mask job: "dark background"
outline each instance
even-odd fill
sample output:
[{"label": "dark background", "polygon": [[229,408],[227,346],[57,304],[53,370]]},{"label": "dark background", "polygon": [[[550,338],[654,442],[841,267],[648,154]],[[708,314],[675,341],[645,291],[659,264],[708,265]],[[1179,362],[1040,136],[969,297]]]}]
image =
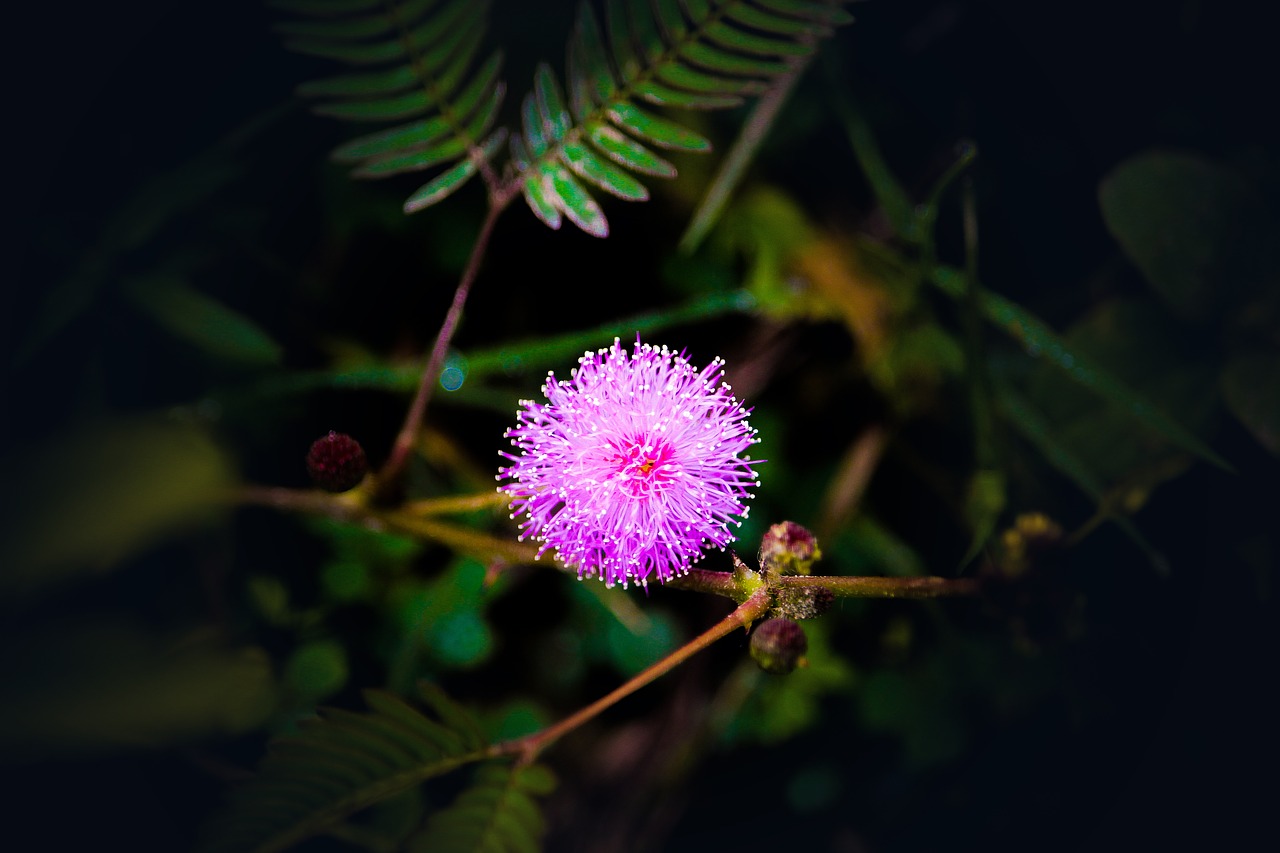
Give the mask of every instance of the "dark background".
[{"label": "dark background", "polygon": [[[1230,420],[1217,424],[1211,442],[1239,471],[1234,476],[1200,464],[1156,494],[1138,518],[1145,534],[1173,559],[1172,577],[1158,580],[1114,531],[1104,531],[1073,554],[1074,581],[1092,603],[1086,639],[1065,650],[1061,705],[1048,700],[1006,726],[986,717],[962,759],[925,772],[883,776],[894,745],[841,727],[836,702],[818,728],[776,747],[739,750],[707,760],[678,794],[688,802],[656,849],[692,849],[1013,850],[1248,849],[1267,846],[1275,753],[1275,567],[1260,575],[1240,561],[1235,544],[1262,530],[1274,551],[1276,461]],[[1097,183],[1122,159],[1150,147],[1186,149],[1256,166],[1252,173],[1275,203],[1275,56],[1268,19],[1251,3],[1095,2],[1049,6],[1011,2],[875,2],[855,6],[858,22],[833,42],[894,170],[919,194],[933,184],[960,138],[974,139],[980,152],[983,278],[1060,328],[1097,298],[1090,278],[1120,262],[1097,210]],[[131,191],[259,117],[266,125],[238,148],[247,179],[223,206],[226,217],[259,216],[256,240],[282,256],[324,261],[313,240],[329,212],[326,184],[343,178],[324,156],[347,132],[291,103],[291,89],[323,66],[285,53],[269,29],[275,14],[249,3],[25,5],[10,25],[5,60],[8,236],[2,350],[20,342],[48,287],[75,267]],[[420,348],[447,302],[451,284],[405,290],[402,267],[421,264],[421,238],[438,259],[464,250],[481,206],[475,192],[378,235],[365,211],[339,271],[302,285],[267,265],[226,265],[222,294],[279,335],[295,367],[319,362],[307,330],[342,320],[347,331],[393,352]],[[684,221],[662,197],[646,206],[606,206],[616,234],[603,244],[577,234],[548,235],[521,210],[504,218],[484,277],[523,284],[473,306],[459,344],[491,343],[505,333],[564,331],[639,310],[658,299],[643,286],[652,246],[673,247]],[[140,850],[183,849],[222,787],[168,753],[10,765],[7,830],[13,849],[70,849],[87,842]],[[10,452],[88,410],[133,410],[182,403],[191,387],[220,378],[201,365],[152,362],[148,341],[107,305],[78,319],[36,364],[6,376],[0,437]],[[819,220],[871,208],[837,128],[818,121],[810,141],[768,150],[759,169],[806,202]],[[498,3],[491,41],[508,44],[507,77],[525,80],[537,57],[558,57],[572,3]],[[777,797],[778,775],[804,755],[822,754],[845,769],[840,797],[797,816]],[[245,469],[258,480],[299,484],[297,467],[260,434],[245,439]],[[372,399],[350,422],[369,428],[371,454],[385,452],[398,403]],[[296,445],[310,439],[315,417],[294,414],[277,429]],[[604,270],[600,281],[550,290],[558,274],[574,268]],[[399,187],[373,189],[369,207],[397,217]],[[573,848],[576,828],[553,821],[582,811],[553,811],[552,845]],[[134,260],[139,266],[183,235],[163,230]],[[991,630],[982,608],[959,604],[958,624]],[[585,789],[579,793],[600,815],[614,806]],[[113,359],[109,378],[94,378],[98,358]],[[323,399],[316,406],[337,413],[351,401]],[[325,280],[345,282],[339,293],[317,293]],[[734,330],[716,326],[711,340],[731,339]],[[82,601],[51,604],[74,616]],[[609,300],[617,290],[633,294],[626,305]],[[1119,287],[1142,288],[1130,270]],[[841,650],[857,657],[852,631]],[[53,617],[38,609],[13,620]],[[820,333],[806,356],[822,354]]]}]

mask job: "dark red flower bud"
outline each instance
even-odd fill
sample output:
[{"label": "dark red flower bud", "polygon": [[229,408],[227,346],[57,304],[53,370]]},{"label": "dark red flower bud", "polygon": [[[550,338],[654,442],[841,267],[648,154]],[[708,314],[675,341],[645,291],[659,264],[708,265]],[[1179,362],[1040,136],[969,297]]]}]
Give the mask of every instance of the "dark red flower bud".
[{"label": "dark red flower bud", "polygon": [[803,665],[803,657],[807,650],[807,639],[802,628],[797,622],[784,618],[772,618],[763,622],[755,628],[750,639],[750,652],[753,658],[764,671],[775,674],[788,674],[798,666]]},{"label": "dark red flower bud", "polygon": [[805,575],[809,574],[813,562],[821,558],[821,552],[813,535],[807,528],[790,521],[785,521],[771,526],[762,538],[759,556],[759,564],[762,571],[788,575],[798,574]]},{"label": "dark red flower bud", "polygon": [[367,458],[359,442],[348,435],[331,431],[327,435],[315,441],[312,445],[306,459],[307,469],[314,483],[320,488],[330,492],[341,492],[349,490],[359,484],[368,471]]}]

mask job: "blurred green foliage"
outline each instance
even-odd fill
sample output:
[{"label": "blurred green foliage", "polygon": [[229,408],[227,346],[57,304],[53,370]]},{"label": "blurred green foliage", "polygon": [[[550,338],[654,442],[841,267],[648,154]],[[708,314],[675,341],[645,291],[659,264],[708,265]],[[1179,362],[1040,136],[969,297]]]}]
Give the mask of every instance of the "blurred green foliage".
[{"label": "blurred green foliage", "polygon": [[[1245,124],[1267,101],[1208,65],[1209,98],[1160,58],[1265,55],[1218,39],[1228,15],[1202,5],[1088,12],[1037,27],[1010,5],[867,3],[795,90],[696,252],[676,251],[714,167],[674,153],[681,177],[635,208],[606,200],[610,240],[548,231],[521,209],[501,221],[452,355],[458,383],[437,394],[410,478],[410,500],[486,491],[516,403],[586,350],[639,333],[704,360],[723,354],[769,461],[738,551],[750,559],[767,524],[789,518],[822,530],[820,574],[975,575],[989,585],[982,602],[846,602],[806,625],[809,665],[784,678],[758,672],[737,635],[549,752],[559,790],[536,768],[407,791],[340,826],[314,849],[427,847],[455,808],[479,801],[508,841],[539,834],[527,805],[547,795],[550,849],[602,849],[624,837],[638,849],[692,849],[707,838],[744,849],[773,837],[816,849],[1072,849],[1092,839],[1199,832],[1227,847],[1260,796],[1250,784],[1255,726],[1267,716],[1264,644],[1274,623],[1280,375],[1276,152]],[[227,11],[229,26],[202,46],[163,19],[144,40],[226,99],[168,90],[164,63],[117,68],[136,137],[166,141],[121,154],[118,175],[83,176],[71,162],[40,170],[40,197],[97,199],[92,207],[42,218],[5,335],[0,733],[7,773],[29,781],[16,805],[44,850],[131,832],[135,849],[182,850],[275,734],[297,732],[322,704],[354,710],[370,686],[417,701],[423,679],[461,698],[491,741],[519,737],[564,716],[670,652],[723,614],[723,603],[669,590],[606,590],[538,565],[456,552],[436,538],[344,517],[296,517],[231,500],[245,482],[302,488],[307,444],[333,427],[358,435],[376,463],[386,455],[482,213],[475,185],[409,220],[399,210],[410,185],[353,184],[324,161],[341,135],[286,105],[291,87],[314,69],[258,43],[268,15]],[[564,40],[574,4],[506,4],[492,22],[522,80]],[[446,519],[464,532],[514,541],[503,510],[473,509]],[[727,150],[741,116],[679,118]],[[1043,512],[1060,530],[1035,541],[1012,535],[1026,512]],[[1195,797],[1212,830],[1167,820]],[[1147,58],[1161,71],[1136,90],[1124,75]],[[226,65],[239,44],[253,67],[238,77]],[[743,788],[752,793],[753,821],[738,821]],[[1208,748],[1192,733],[1215,728],[1223,742]],[[966,214],[980,224],[976,245],[963,234]],[[180,134],[167,108],[193,124]]]},{"label": "blurred green foliage", "polygon": [[0,585],[26,593],[82,573],[107,570],[163,537],[217,515],[236,476],[226,455],[201,426],[146,418],[100,419],[50,439],[36,447],[8,453],[3,465],[12,492],[5,525],[9,534],[0,545]]}]

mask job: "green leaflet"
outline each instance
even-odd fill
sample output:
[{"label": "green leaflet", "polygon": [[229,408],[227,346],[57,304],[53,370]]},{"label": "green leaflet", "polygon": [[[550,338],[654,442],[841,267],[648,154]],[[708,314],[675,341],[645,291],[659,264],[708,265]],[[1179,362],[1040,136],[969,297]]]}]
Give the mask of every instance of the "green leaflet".
[{"label": "green leaflet", "polygon": [[353,177],[376,179],[413,171],[418,171],[455,160],[465,154],[468,147],[466,141],[457,137],[449,137],[438,144],[407,152],[390,154],[371,159],[351,173]]},{"label": "green leaflet", "polygon": [[710,151],[711,143],[703,137],[679,125],[646,112],[630,104],[620,103],[611,105],[607,112],[610,119],[622,129],[630,132],[658,146],[669,149],[695,151]]},{"label": "green leaflet", "polygon": [[318,105],[312,109],[316,114],[327,117],[350,121],[384,122],[397,120],[418,115],[427,110],[434,103],[424,91],[413,90],[393,96],[374,100],[340,101]]},{"label": "green leaflet", "polygon": [[[409,59],[430,46],[445,31],[440,19],[434,17],[412,29],[405,38],[366,43],[350,43],[313,39],[294,39],[286,42],[286,48],[294,52],[356,65],[369,65]],[[462,2],[456,2],[435,11],[437,15],[462,12]],[[442,15],[448,24],[453,24],[456,19],[452,16]]]},{"label": "green leaflet", "polygon": [[466,73],[473,65],[483,39],[486,21],[481,15],[473,14],[461,29],[452,34],[446,43],[453,45],[453,49],[447,56],[444,62],[435,73],[438,79],[438,91],[451,92],[455,90]]},{"label": "green leaflet", "polygon": [[625,0],[608,0],[606,7],[606,26],[609,38],[609,46],[621,80],[633,80],[638,76],[645,63],[635,41],[635,35],[630,15],[630,4]]},{"label": "green leaflet", "polygon": [[738,4],[728,8],[726,14],[728,19],[760,31],[773,33],[792,39],[798,39],[802,37],[825,36],[831,34],[826,26],[815,26],[814,22],[776,14],[745,4]]},{"label": "green leaflet", "polygon": [[655,20],[665,41],[669,44],[674,44],[682,40],[688,31],[680,6],[679,0],[653,0],[652,6],[656,12]]},{"label": "green leaflet", "polygon": [[469,748],[478,749],[484,745],[485,737],[480,725],[473,715],[460,705],[452,700],[439,686],[427,681],[423,681],[418,683],[417,692],[421,698],[443,723],[462,735]]},{"label": "green leaflet", "polygon": [[133,303],[167,331],[203,352],[220,360],[248,365],[274,365],[280,362],[283,348],[264,330],[251,320],[177,278],[155,277],[133,281],[126,290]]},{"label": "green leaflet", "polygon": [[[658,22],[655,17],[652,3],[641,0],[625,0],[624,5],[628,6],[628,14],[632,39],[636,47],[641,70],[659,61],[667,49],[668,44],[664,38]],[[635,78],[629,77],[624,79],[624,84]]]},{"label": "green leaflet", "polygon": [[[461,187],[478,171],[477,160],[469,159],[460,162],[453,167],[421,187],[404,202],[404,213],[413,213],[435,204]],[[506,132],[504,127],[491,136],[481,147],[481,154],[486,159],[491,158],[505,140]]]},{"label": "green leaflet", "polygon": [[312,109],[319,115],[352,121],[393,121],[421,114],[448,99],[452,112],[465,116],[484,95],[498,85],[497,79],[502,60],[502,52],[494,52],[475,74],[469,83],[453,98],[462,74],[470,62],[470,56],[465,57],[466,62],[457,62],[442,70],[440,64],[425,64],[420,68],[434,72],[438,81],[429,91],[417,89],[386,97],[322,103]]},{"label": "green leaflet", "polygon": [[535,94],[538,111],[548,136],[548,140],[561,140],[572,125],[572,119],[566,106],[558,83],[554,74],[546,63],[540,63],[535,74]]},{"label": "green leaflet", "polygon": [[565,168],[557,164],[549,164],[546,168],[551,190],[554,190],[554,201],[568,219],[580,228],[593,236],[604,237],[608,235],[608,225],[602,211],[596,202]]},{"label": "green leaflet", "polygon": [[623,170],[664,177],[675,176],[674,167],[648,150],[647,145],[686,151],[709,151],[712,143],[691,129],[635,106],[634,101],[691,109],[722,109],[740,105],[745,97],[763,93],[776,81],[795,74],[787,58],[808,56],[833,25],[848,21],[845,14],[819,3],[750,4],[742,0],[714,4],[698,0],[606,0],[604,33],[589,3],[581,3],[567,51],[567,110],[556,77],[545,63],[538,65],[533,89],[521,107],[524,152],[517,151],[513,137],[512,157],[526,202],[537,217],[553,228],[562,221],[556,210],[591,233],[602,236],[608,231],[604,214],[572,177],[576,176],[605,191],[633,201],[648,198],[648,190]]},{"label": "green leaflet", "polygon": [[507,763],[482,765],[477,771],[471,786],[462,792],[448,808],[431,816],[422,832],[410,840],[408,849],[413,853],[535,853],[540,850],[539,840],[545,829],[545,822],[534,798],[548,794],[555,786],[554,776],[542,766],[514,767]]},{"label": "green leaflet", "polygon": [[530,207],[540,219],[553,228],[558,228],[561,213],[581,229],[595,236],[608,236],[608,223],[598,205],[562,164],[567,164],[588,179],[605,187],[616,185],[620,192],[634,192],[639,185],[624,174],[619,175],[601,160],[589,161],[590,153],[577,142],[569,142],[569,152],[565,150],[565,136],[573,122],[553,73],[547,63],[540,63],[535,74],[535,91],[526,96],[522,105],[523,128],[529,148],[527,152],[517,139],[512,138],[512,155],[517,164],[530,162],[545,155],[556,157],[559,162],[544,160],[523,168],[533,173],[523,180],[522,191]]},{"label": "green leaflet", "polygon": [[642,201],[649,199],[648,190],[623,170],[608,160],[595,153],[591,148],[582,143],[565,143],[561,149],[561,158],[576,175],[614,195],[627,200]]},{"label": "green leaflet", "polygon": [[362,178],[378,178],[409,171],[418,171],[463,156],[469,148],[469,140],[481,138],[492,125],[505,93],[504,87],[500,84],[490,92],[488,99],[468,121],[464,135],[448,137],[443,142],[405,151],[400,151],[369,158],[364,165],[353,171],[352,176]]},{"label": "green leaflet", "polygon": [[567,70],[570,87],[571,108],[576,121],[584,122],[594,107],[607,101],[614,93],[617,87],[609,63],[599,25],[590,5],[584,3],[580,8],[580,13],[569,45]]},{"label": "green leaflet", "polygon": [[787,70],[786,64],[776,60],[737,54],[704,42],[693,42],[681,48],[681,56],[697,65],[726,74],[769,77],[784,74]]},{"label": "green leaflet", "polygon": [[812,51],[812,45],[794,42],[784,38],[773,38],[752,33],[736,28],[722,21],[714,21],[702,30],[703,36],[710,41],[727,48],[746,53],[767,56],[804,56]]},{"label": "green leaflet", "polygon": [[634,171],[659,177],[670,178],[676,175],[675,167],[616,129],[608,125],[595,124],[587,126],[587,133],[590,140],[601,152],[616,162]]},{"label": "green leaflet", "polygon": [[479,156],[492,157],[505,131],[480,144],[493,125],[505,90],[499,75],[503,54],[494,51],[479,67],[472,67],[481,47],[490,3],[467,0],[409,0],[393,3],[336,0],[332,2],[283,3],[284,8],[318,19],[284,24],[278,28],[291,38],[287,45],[296,51],[349,63],[385,67],[324,79],[299,87],[302,96],[328,99],[314,108],[317,113],[345,121],[378,122],[413,121],[357,138],[339,147],[332,156],[336,161],[354,163],[353,177],[378,178],[440,166],[447,168],[403,203],[406,214],[425,208],[454,192],[477,172]]},{"label": "green leaflet", "polygon": [[758,95],[763,89],[763,84],[756,80],[714,75],[683,65],[672,65],[656,71],[656,78],[667,84],[695,93],[730,93],[734,95]]},{"label": "green leaflet", "polygon": [[710,0],[681,0],[689,18],[694,22],[705,21],[712,17],[713,11],[710,6]]},{"label": "green leaflet", "polygon": [[813,2],[806,0],[757,0],[757,5],[770,9],[781,14],[805,18],[835,26],[847,25],[853,22],[853,17],[837,4]]},{"label": "green leaflet", "polygon": [[314,98],[331,97],[335,98],[372,96],[396,93],[419,84],[413,69],[409,66],[398,66],[387,70],[351,74],[302,83],[296,91],[302,97]]},{"label": "green leaflet", "polygon": [[297,734],[278,739],[260,765],[257,775],[232,793],[223,814],[208,827],[200,849],[207,851],[273,851],[285,849],[329,827],[356,811],[465,764],[481,760],[486,756],[473,718],[437,691],[428,691],[428,700],[439,721],[433,720],[390,694],[371,690],[363,693],[370,710],[364,713],[335,710],[322,710],[318,719],[303,721]]},{"label": "green leaflet", "polygon": [[716,94],[691,92],[666,85],[655,79],[650,79],[637,85],[634,90],[648,101],[657,105],[679,107],[693,109],[726,109],[742,104],[742,98],[734,94]]},{"label": "green leaflet", "polygon": [[547,129],[538,108],[534,95],[531,93],[526,95],[522,103],[521,113],[523,121],[524,137],[527,142],[532,159],[539,157],[548,150],[548,140]]},{"label": "green leaflet", "polygon": [[473,177],[477,170],[476,164],[470,160],[463,160],[418,189],[404,202],[403,209],[406,214],[413,213],[435,204],[457,190]]},{"label": "green leaflet", "polygon": [[531,209],[540,220],[554,230],[558,230],[562,223],[562,216],[559,209],[553,201],[544,181],[541,171],[529,175],[522,181],[521,188],[523,195]]},{"label": "green leaflet", "polygon": [[430,720],[395,696],[377,691],[366,691],[365,699],[372,711],[388,724],[414,739],[416,750],[427,745],[443,753],[456,754],[476,747],[469,736],[464,738],[462,733]]},{"label": "green leaflet", "polygon": [[[506,89],[498,80],[498,70],[502,65],[502,54],[498,53],[490,57],[472,80],[454,99],[451,118],[439,115],[357,138],[334,150],[333,159],[343,163],[357,163],[368,158],[371,163],[353,173],[368,178],[379,170],[370,168],[376,160],[391,155],[405,155],[416,150],[423,150],[458,130],[458,121],[471,118],[478,104],[487,118],[479,122],[468,122],[462,132],[453,138],[462,144],[464,150],[485,133],[492,124]],[[429,104],[421,93],[411,92],[410,97],[419,100],[424,107]],[[368,109],[357,101],[356,110]]]},{"label": "green leaflet", "polygon": [[540,220],[554,230],[558,230],[562,222],[562,216],[552,197],[550,190],[545,185],[544,174],[541,169],[528,169],[529,164],[532,159],[523,139],[518,133],[511,136],[511,147],[513,162],[519,170],[527,173],[521,184],[521,191],[531,209]]},{"label": "green leaflet", "polygon": [[[708,152],[711,142],[691,129],[637,107],[633,101],[685,108],[720,109],[736,106],[792,71],[786,57],[808,56],[831,27],[851,20],[837,5],[789,0],[770,2],[683,0],[605,0],[603,28],[590,3],[581,2],[567,48],[567,84],[563,87],[548,63],[538,64],[532,89],[520,104],[520,134],[510,136],[514,181],[535,216],[554,229],[566,218],[598,237],[609,233],[603,211],[577,179],[627,200],[647,200],[649,191],[628,172],[672,178],[676,169],[646,147]],[[304,96],[330,99],[316,108],[319,113],[347,121],[414,121],[351,141],[334,152],[334,159],[355,164],[353,176],[371,179],[440,166],[448,167],[404,202],[404,211],[414,212],[441,200],[476,174],[477,141],[490,131],[501,101],[500,54],[494,54],[480,70],[469,70],[479,49],[488,2],[412,0],[386,6],[368,0],[298,0],[282,7],[318,19],[279,26],[297,51],[350,63],[389,67],[329,78],[299,87]]]},{"label": "green leaflet", "polygon": [[364,159],[424,147],[438,140],[454,128],[445,117],[434,117],[389,129],[352,140],[332,152],[331,158],[338,162],[358,162]]}]

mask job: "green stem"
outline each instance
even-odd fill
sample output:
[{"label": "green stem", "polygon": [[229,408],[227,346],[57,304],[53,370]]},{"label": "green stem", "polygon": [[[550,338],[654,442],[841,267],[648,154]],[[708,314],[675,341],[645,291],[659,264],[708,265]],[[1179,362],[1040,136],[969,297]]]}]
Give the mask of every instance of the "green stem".
[{"label": "green stem", "polygon": [[534,761],[542,750],[560,738],[579,727],[622,699],[673,669],[698,652],[739,628],[747,628],[768,611],[769,599],[767,590],[761,588],[714,626],[682,647],[651,666],[605,696],[553,725],[525,737],[496,744],[490,749],[493,756],[515,755],[523,765]]},{"label": "green stem", "polygon": [[[532,564],[538,560],[538,546],[531,542],[521,542],[509,537],[497,537],[468,528],[424,518],[407,517],[398,511],[379,514],[377,518],[392,529],[442,544],[456,551],[487,560],[498,558],[510,564]],[[548,557],[546,561],[560,568],[553,558]]]},{"label": "green stem", "polygon": [[[536,544],[492,536],[474,530],[396,511],[379,510],[363,504],[358,491],[337,495],[314,490],[300,490],[276,487],[247,486],[235,493],[240,502],[268,506],[282,510],[304,512],[383,527],[433,540],[465,552],[501,558],[513,563],[532,563],[538,550]],[[839,597],[900,598],[927,598],[974,595],[980,590],[980,582],[971,578],[911,577],[904,578],[803,575],[778,576],[766,581],[756,572],[747,570],[736,573],[693,569],[686,575],[667,582],[666,587],[722,595],[745,605],[768,591],[768,586],[829,590]],[[543,561],[559,569],[565,568],[551,557]]]},{"label": "green stem", "polygon": [[673,579],[665,583],[665,587],[715,594],[741,601],[747,597],[733,573],[698,569],[691,569],[688,574]]},{"label": "green stem", "polygon": [[901,578],[877,577],[818,576],[790,575],[776,578],[773,582],[775,586],[808,589],[828,589],[838,597],[901,598],[923,599],[942,597],[972,595],[978,592],[980,585],[974,578],[915,577]]},{"label": "green stem", "polygon": [[429,516],[458,513],[489,509],[506,505],[510,500],[510,496],[496,490],[466,495],[453,495],[419,500],[405,503],[398,511],[405,516]]},{"label": "green stem", "polygon": [[284,511],[301,512],[344,520],[357,520],[366,518],[371,514],[364,504],[361,488],[340,494],[335,494],[318,490],[306,490],[278,487],[247,485],[226,494],[227,500],[241,504],[265,506]]},{"label": "green stem", "polygon": [[[766,582],[773,588],[784,587],[804,589],[827,589],[839,597],[892,598],[928,598],[972,595],[979,591],[979,582],[968,578],[953,579],[938,577],[910,577],[906,578],[788,575],[774,577]],[[665,583],[667,587],[715,594],[741,601],[755,593],[733,573],[693,569],[689,574]]]},{"label": "green stem", "polygon": [[[458,551],[485,559],[500,559],[512,564],[533,564],[538,557],[538,547],[533,543],[516,541],[509,537],[500,537],[419,515],[412,515],[403,510],[390,510],[367,505],[367,493],[357,490],[337,495],[317,490],[300,490],[278,487],[246,486],[230,496],[241,503],[267,506],[280,510],[327,516],[341,521],[360,523],[377,530],[390,530],[443,544]],[[554,558],[548,557],[544,562],[563,568]],[[469,495],[458,502],[469,501]]]}]

